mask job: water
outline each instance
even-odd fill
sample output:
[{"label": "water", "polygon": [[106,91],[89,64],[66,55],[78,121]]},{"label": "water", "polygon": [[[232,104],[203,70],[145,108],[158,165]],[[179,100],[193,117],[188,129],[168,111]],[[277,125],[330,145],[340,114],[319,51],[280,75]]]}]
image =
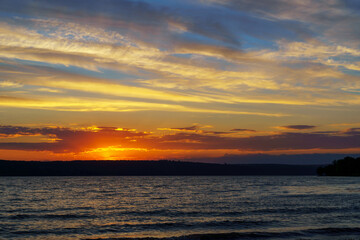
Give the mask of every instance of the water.
[{"label": "water", "polygon": [[175,239],[339,239],[360,239],[360,178],[300,176],[220,176],[188,177],[167,176],[145,177],[120,176],[116,177],[0,177],[0,239]]}]

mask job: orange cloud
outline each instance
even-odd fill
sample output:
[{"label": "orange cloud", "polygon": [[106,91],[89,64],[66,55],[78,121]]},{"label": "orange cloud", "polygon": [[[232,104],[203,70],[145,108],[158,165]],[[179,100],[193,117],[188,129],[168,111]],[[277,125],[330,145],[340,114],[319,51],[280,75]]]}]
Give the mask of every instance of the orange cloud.
[{"label": "orange cloud", "polygon": [[348,129],[344,131],[328,133],[313,132],[307,133],[293,133],[287,132],[268,135],[258,136],[237,137],[220,134],[209,134],[206,132],[195,132],[181,131],[175,134],[162,135],[158,135],[113,127],[102,127],[79,129],[62,128],[58,127],[54,128],[47,127],[43,128],[34,128],[14,126],[0,126],[0,133],[4,137],[10,137],[14,135],[25,136],[38,134],[54,140],[43,142],[4,142],[0,142],[0,149],[7,150],[34,151],[47,151],[56,154],[70,153],[74,155],[93,155],[99,157],[101,156],[113,159],[119,158],[119,155],[126,156],[141,157],[155,151],[159,153],[168,153],[168,156],[174,156],[174,152],[185,151],[189,152],[193,151],[226,153],[235,151],[247,153],[292,151],[333,150],[355,149],[360,148],[360,132],[358,128]]}]

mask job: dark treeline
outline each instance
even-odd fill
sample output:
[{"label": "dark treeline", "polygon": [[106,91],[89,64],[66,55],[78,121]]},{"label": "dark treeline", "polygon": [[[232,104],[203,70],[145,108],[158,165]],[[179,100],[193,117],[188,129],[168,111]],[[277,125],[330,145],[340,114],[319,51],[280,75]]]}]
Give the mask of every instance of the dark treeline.
[{"label": "dark treeline", "polygon": [[0,160],[0,176],[110,176],[133,175],[142,175],[146,176],[157,175],[316,175],[316,170],[320,165],[292,165],[270,164],[247,164],[241,165],[202,163],[160,160],[159,161],[56,161],[52,162],[30,161],[10,161]]},{"label": "dark treeline", "polygon": [[360,157],[356,158],[350,157],[346,157],[343,159],[333,161],[333,163],[324,167],[319,167],[317,170],[317,174],[322,176],[326,175],[327,176],[360,176]]}]

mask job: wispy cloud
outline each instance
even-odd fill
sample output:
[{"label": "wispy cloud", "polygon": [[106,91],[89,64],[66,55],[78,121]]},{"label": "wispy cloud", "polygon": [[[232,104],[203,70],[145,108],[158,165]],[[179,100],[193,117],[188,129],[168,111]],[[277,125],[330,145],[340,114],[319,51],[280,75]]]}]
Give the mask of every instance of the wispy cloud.
[{"label": "wispy cloud", "polygon": [[[60,135],[66,132],[102,136],[116,130],[103,128],[97,132],[59,128],[55,142],[1,143],[8,149],[47,149],[51,151],[94,151],[97,146],[102,152],[125,148],[167,151],[217,151],[255,151],[321,149],[357,148],[358,125],[346,125],[349,129],[337,129],[338,125],[359,117],[360,93],[359,4],[354,1],[334,0],[330,1],[240,0],[150,1],[145,0],[101,1],[52,1],[40,0],[34,1],[14,0],[2,5],[0,11],[0,105],[6,124],[34,124],[46,114],[60,116],[57,125],[78,121],[79,114],[106,112],[106,119],[98,120],[104,125],[122,125],[123,121],[142,122],[151,117],[151,123],[144,123],[144,128],[161,130],[161,135],[146,134],[135,142],[114,140],[114,145],[75,145]],[[207,130],[195,121],[217,126]],[[78,124],[92,125],[93,121],[87,118]],[[295,122],[303,122],[307,125],[287,125]],[[274,126],[280,126],[281,131],[274,132]],[[167,118],[178,118],[172,124]]]},{"label": "wispy cloud", "polygon": [[0,82],[0,88],[17,88],[22,87],[22,85],[18,83],[9,81],[4,81]]},{"label": "wispy cloud", "polygon": [[277,128],[289,130],[307,130],[316,128],[316,126],[310,125],[288,125],[286,126],[281,126],[277,127]]}]

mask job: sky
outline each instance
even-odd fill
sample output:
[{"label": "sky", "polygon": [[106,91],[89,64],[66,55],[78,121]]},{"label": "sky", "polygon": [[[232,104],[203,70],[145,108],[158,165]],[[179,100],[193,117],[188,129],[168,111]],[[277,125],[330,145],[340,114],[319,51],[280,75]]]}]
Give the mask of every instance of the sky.
[{"label": "sky", "polygon": [[168,159],[182,160],[275,155],[360,154],[360,1],[354,0],[178,0],[101,0],[72,1],[18,0],[0,0],[0,158],[12,160],[145,160]]}]

